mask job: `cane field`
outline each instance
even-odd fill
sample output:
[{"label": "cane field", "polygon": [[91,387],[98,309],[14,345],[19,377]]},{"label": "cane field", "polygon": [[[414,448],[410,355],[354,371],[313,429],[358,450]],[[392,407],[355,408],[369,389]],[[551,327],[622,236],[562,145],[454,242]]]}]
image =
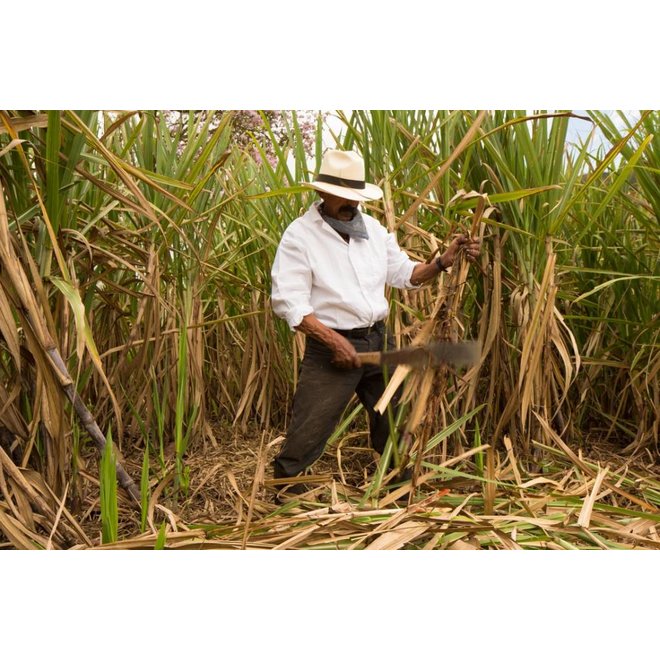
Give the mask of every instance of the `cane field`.
[{"label": "cane field", "polygon": [[[660,112],[411,110],[320,113],[313,111],[0,111],[0,548],[19,549],[660,549],[660,228]],[[270,269],[282,231],[316,199],[306,187],[326,148],[354,149],[365,158],[367,180],[382,186],[385,198],[362,207],[386,226],[415,260],[428,260],[459,231],[482,237],[482,255],[475,265],[460,258],[451,270],[419,290],[391,291],[388,325],[399,347],[441,340],[479,339],[482,360],[468,369],[393,369],[382,403],[395,428],[382,461],[369,449],[365,411],[355,398],[311,473],[298,478],[310,487],[304,495],[277,503],[270,462],[283,442],[305,342],[269,309]],[[385,462],[413,466],[413,481],[399,484]],[[404,384],[403,404],[397,411],[386,405],[391,391]],[[570,137],[574,124],[583,127],[579,141]]]}]

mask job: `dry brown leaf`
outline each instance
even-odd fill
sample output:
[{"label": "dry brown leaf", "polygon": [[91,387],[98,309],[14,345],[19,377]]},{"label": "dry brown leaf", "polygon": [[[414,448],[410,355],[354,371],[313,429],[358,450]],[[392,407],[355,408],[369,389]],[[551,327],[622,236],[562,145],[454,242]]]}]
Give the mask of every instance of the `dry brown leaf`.
[{"label": "dry brown leaf", "polygon": [[394,550],[399,549],[425,532],[426,532],[430,525],[428,523],[411,521],[405,521],[393,530],[386,532],[365,548],[368,550]]}]

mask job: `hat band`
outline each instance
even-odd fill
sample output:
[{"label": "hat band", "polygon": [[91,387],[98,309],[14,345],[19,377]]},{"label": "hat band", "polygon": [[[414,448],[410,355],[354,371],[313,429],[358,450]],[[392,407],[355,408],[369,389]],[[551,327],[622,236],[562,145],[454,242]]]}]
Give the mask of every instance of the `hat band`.
[{"label": "hat band", "polygon": [[365,181],[347,179],[325,174],[317,174],[316,181],[319,182],[323,182],[356,189],[365,189]]}]

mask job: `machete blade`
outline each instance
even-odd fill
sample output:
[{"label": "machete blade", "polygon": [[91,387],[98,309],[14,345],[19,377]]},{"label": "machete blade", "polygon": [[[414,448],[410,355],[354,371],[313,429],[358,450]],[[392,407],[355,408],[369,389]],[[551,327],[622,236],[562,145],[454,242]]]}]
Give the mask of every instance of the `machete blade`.
[{"label": "machete blade", "polygon": [[447,363],[456,366],[468,366],[476,363],[480,360],[481,347],[479,341],[467,341],[463,342],[438,342],[420,346],[408,347],[398,350],[381,352],[381,364],[394,365],[405,364],[416,368],[437,367]]}]

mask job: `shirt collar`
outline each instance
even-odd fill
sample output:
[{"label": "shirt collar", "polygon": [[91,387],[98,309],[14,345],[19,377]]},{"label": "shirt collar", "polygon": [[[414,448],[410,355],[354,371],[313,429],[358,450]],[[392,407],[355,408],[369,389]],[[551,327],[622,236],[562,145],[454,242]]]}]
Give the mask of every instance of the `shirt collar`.
[{"label": "shirt collar", "polygon": [[325,222],[324,221],[319,211],[319,208],[322,203],[322,200],[318,200],[313,203],[309,209],[308,213],[313,221],[317,224],[321,226],[321,230],[327,232],[338,239],[343,241],[336,231]]}]

